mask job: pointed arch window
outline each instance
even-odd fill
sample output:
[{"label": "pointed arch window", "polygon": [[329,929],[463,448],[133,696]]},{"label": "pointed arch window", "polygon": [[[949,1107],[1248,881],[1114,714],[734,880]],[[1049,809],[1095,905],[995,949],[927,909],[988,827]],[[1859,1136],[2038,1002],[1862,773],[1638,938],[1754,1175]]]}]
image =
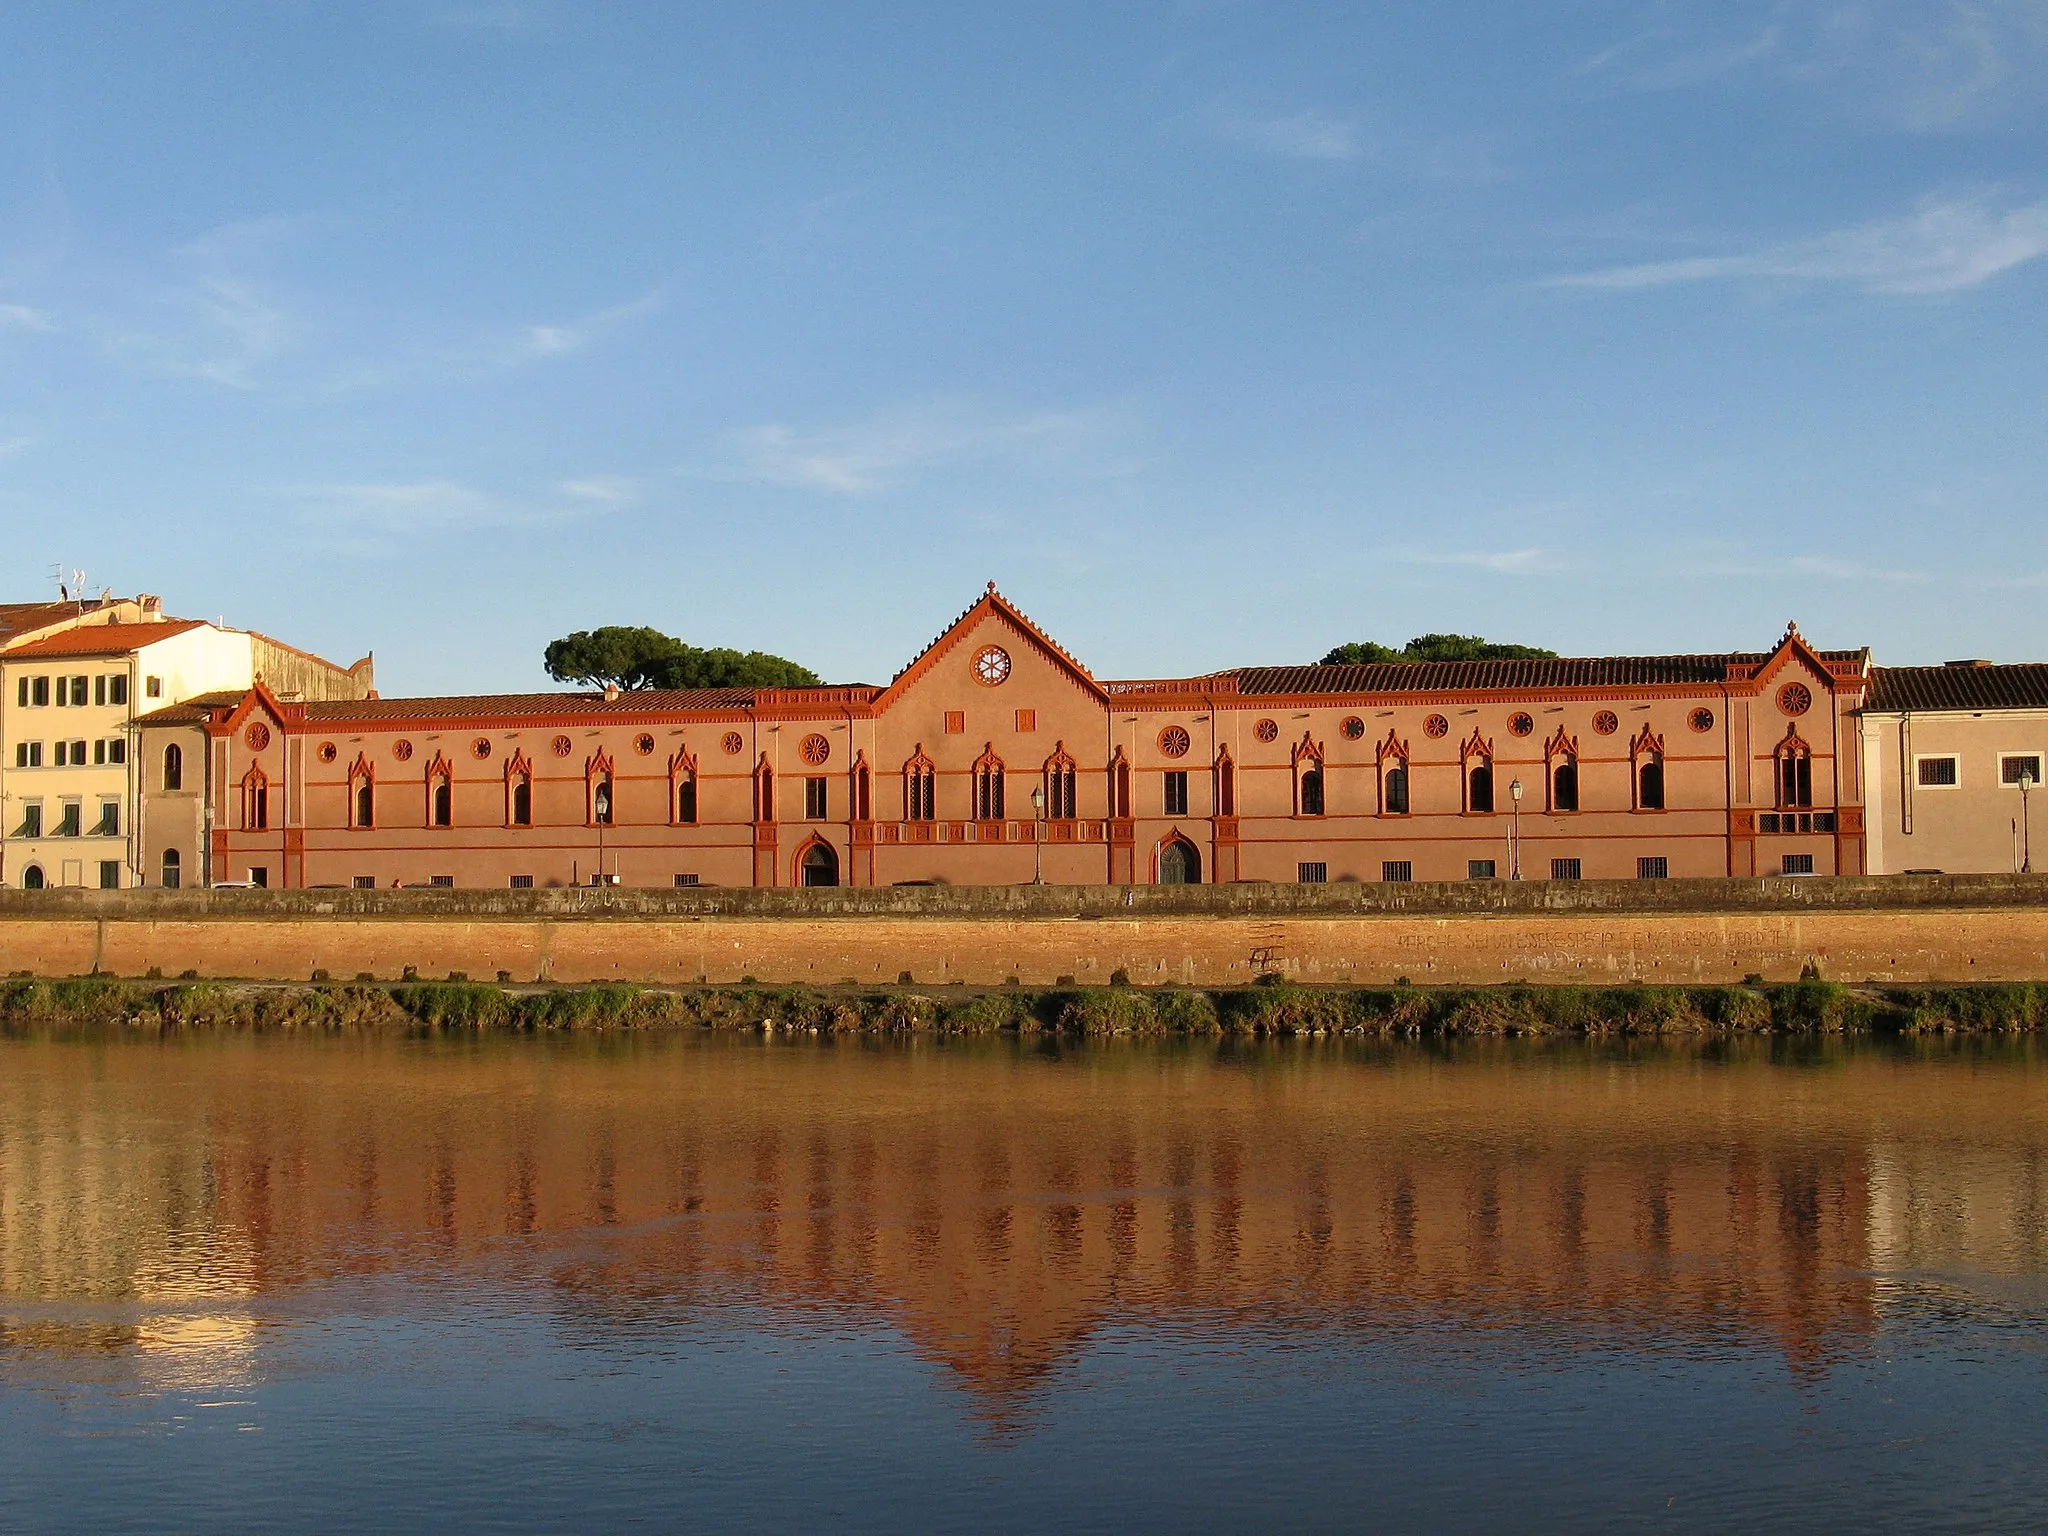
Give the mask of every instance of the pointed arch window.
[{"label": "pointed arch window", "polygon": [[426,780],[428,807],[428,825],[437,828],[453,827],[452,765],[438,751],[426,771]]},{"label": "pointed arch window", "polygon": [[974,818],[979,821],[1002,820],[1005,814],[1005,769],[1002,760],[993,753],[992,743],[985,743],[984,753],[973,765],[973,798]]},{"label": "pointed arch window", "polygon": [[241,781],[242,803],[242,825],[245,830],[267,830],[269,822],[269,781],[262,768],[253,764]]},{"label": "pointed arch window", "polygon": [[1481,736],[1476,728],[1461,748],[1461,764],[1464,792],[1464,810],[1471,814],[1491,814],[1495,808],[1494,759],[1491,742]]},{"label": "pointed arch window", "polygon": [[753,818],[756,823],[769,823],[776,819],[774,771],[768,760],[767,755],[763,753],[753,774]]},{"label": "pointed arch window", "polygon": [[349,810],[349,826],[354,829],[372,829],[376,826],[375,807],[375,783],[374,770],[364,754],[359,754],[348,774]]},{"label": "pointed arch window", "polygon": [[1215,766],[1215,793],[1216,815],[1226,818],[1235,817],[1236,767],[1226,747],[1219,750]]},{"label": "pointed arch window", "polygon": [[1639,811],[1660,811],[1666,808],[1666,794],[1663,740],[1645,725],[1631,743],[1632,780],[1634,788],[1634,808]]},{"label": "pointed arch window", "polygon": [[1409,751],[1407,742],[1398,738],[1390,728],[1388,736],[1379,746],[1377,756],[1380,784],[1380,812],[1387,816],[1402,816],[1410,813]]},{"label": "pointed arch window", "polygon": [[684,748],[672,755],[669,765],[670,792],[669,797],[671,821],[678,825],[695,825],[699,819],[699,805],[698,766],[695,757]]},{"label": "pointed arch window", "polygon": [[1549,808],[1552,813],[1571,813],[1579,810],[1580,798],[1577,739],[1569,736],[1561,725],[1545,746]]},{"label": "pointed arch window", "polygon": [[1799,737],[1796,726],[1788,728],[1788,734],[1775,750],[1776,804],[1782,809],[1810,808],[1813,803],[1812,753],[1810,745]]},{"label": "pointed arch window", "polygon": [[935,798],[936,772],[934,763],[925,753],[920,743],[912,758],[904,764],[905,821],[928,822],[935,820]]},{"label": "pointed arch window", "polygon": [[514,827],[530,827],[533,821],[532,790],[532,764],[522,750],[515,750],[505,769],[506,795],[506,825]]},{"label": "pointed arch window", "polygon": [[586,763],[586,778],[587,824],[594,826],[614,825],[616,818],[615,763],[606,751],[601,750]]},{"label": "pointed arch window", "polygon": [[1077,814],[1076,780],[1077,771],[1075,762],[1060,740],[1044,765],[1045,816],[1051,820],[1073,820]]},{"label": "pointed arch window", "polygon": [[864,752],[857,752],[849,771],[849,794],[850,820],[863,822],[872,820],[871,771]]},{"label": "pointed arch window", "polygon": [[1325,814],[1325,781],[1323,749],[1306,734],[1293,751],[1295,795],[1295,814],[1305,817],[1319,817]]},{"label": "pointed arch window", "polygon": [[1108,771],[1109,803],[1109,814],[1112,819],[1129,819],[1131,815],[1131,774],[1130,765],[1120,746],[1115,751]]}]

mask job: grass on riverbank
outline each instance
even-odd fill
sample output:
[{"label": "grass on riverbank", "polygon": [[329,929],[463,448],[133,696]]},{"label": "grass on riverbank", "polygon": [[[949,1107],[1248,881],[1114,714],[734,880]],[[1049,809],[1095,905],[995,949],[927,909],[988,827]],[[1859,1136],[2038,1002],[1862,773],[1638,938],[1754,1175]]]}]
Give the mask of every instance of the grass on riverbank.
[{"label": "grass on riverbank", "polygon": [[618,985],[521,989],[462,981],[385,984],[153,983],[94,978],[0,982],[0,1032],[114,1024],[143,1030],[230,1029],[262,1032],[379,1030],[419,1033],[528,1033],[700,1028],[804,1033],[1111,1036],[1601,1037],[1735,1034],[2007,1034],[2036,1032],[2048,1024],[2048,983],[1893,987],[1822,981],[1718,986],[1313,987],[1283,983],[1228,989],[1159,988],[874,990],[741,987],[652,988]]}]

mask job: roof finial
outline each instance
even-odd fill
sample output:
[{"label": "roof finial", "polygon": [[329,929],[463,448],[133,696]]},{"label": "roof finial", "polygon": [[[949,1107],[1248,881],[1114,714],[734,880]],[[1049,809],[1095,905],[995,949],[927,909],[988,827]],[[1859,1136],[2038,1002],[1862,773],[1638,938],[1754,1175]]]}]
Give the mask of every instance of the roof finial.
[{"label": "roof finial", "polygon": [[996,593],[997,589],[997,583],[992,579],[987,582],[986,590],[988,594],[992,595]]},{"label": "roof finial", "polygon": [[1799,631],[1796,619],[1788,620],[1784,640],[1790,640],[1803,639]]}]

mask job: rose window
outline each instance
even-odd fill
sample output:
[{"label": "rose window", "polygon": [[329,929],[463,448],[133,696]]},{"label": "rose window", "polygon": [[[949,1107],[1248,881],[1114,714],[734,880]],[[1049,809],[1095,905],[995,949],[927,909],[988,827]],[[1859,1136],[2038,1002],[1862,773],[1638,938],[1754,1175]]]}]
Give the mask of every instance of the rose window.
[{"label": "rose window", "polygon": [[1781,711],[1788,716],[1800,716],[1807,712],[1813,702],[1810,690],[1804,684],[1793,682],[1786,684],[1778,693],[1778,703]]},{"label": "rose window", "polygon": [[1518,712],[1510,717],[1508,724],[1509,731],[1516,736],[1529,736],[1534,728],[1533,718],[1525,712]]},{"label": "rose window", "polygon": [[744,739],[738,731],[728,731],[721,739],[722,750],[728,755],[737,755],[742,751],[744,744]]},{"label": "rose window", "polygon": [[1263,718],[1256,723],[1254,730],[1255,737],[1261,742],[1270,743],[1276,740],[1279,733],[1277,724],[1272,718]]},{"label": "rose window", "polygon": [[651,755],[655,749],[655,738],[650,734],[642,733],[635,738],[634,749],[638,754],[644,756]]},{"label": "rose window", "polygon": [[1361,718],[1355,716],[1346,718],[1342,723],[1341,728],[1342,735],[1347,739],[1355,741],[1360,739],[1365,733],[1365,724]]},{"label": "rose window", "polygon": [[491,742],[486,737],[478,737],[473,742],[471,748],[473,757],[479,760],[487,759],[491,756],[493,748]]},{"label": "rose window", "polygon": [[799,750],[802,760],[808,765],[813,767],[822,766],[830,756],[830,743],[824,735],[814,733],[805,737],[801,743]]},{"label": "rose window", "polygon": [[1161,732],[1158,741],[1159,750],[1166,758],[1180,758],[1190,750],[1191,739],[1187,730],[1179,725],[1168,727]]},{"label": "rose window", "polygon": [[1615,733],[1619,724],[1617,715],[1613,711],[1603,710],[1596,713],[1592,722],[1595,732],[1602,735],[1610,735]]},{"label": "rose window", "polygon": [[1447,735],[1449,727],[1448,719],[1440,714],[1431,714],[1424,723],[1424,730],[1426,735],[1432,738],[1442,738]]},{"label": "rose window", "polygon": [[1008,653],[1000,647],[991,645],[985,647],[978,652],[973,661],[973,670],[976,680],[986,686],[995,686],[1004,682],[1010,674],[1013,664]]},{"label": "rose window", "polygon": [[557,735],[552,742],[552,752],[559,757],[566,757],[570,755],[573,745],[570,738],[565,735]]},{"label": "rose window", "polygon": [[392,745],[392,755],[398,761],[403,762],[408,761],[412,758],[414,750],[412,742],[407,739],[399,739]]},{"label": "rose window", "polygon": [[1715,717],[1711,709],[1697,708],[1688,715],[1688,724],[1694,732],[1704,733],[1714,729]]},{"label": "rose window", "polygon": [[250,749],[256,751],[264,750],[269,744],[271,739],[269,727],[261,722],[255,722],[248,727],[245,738]]}]

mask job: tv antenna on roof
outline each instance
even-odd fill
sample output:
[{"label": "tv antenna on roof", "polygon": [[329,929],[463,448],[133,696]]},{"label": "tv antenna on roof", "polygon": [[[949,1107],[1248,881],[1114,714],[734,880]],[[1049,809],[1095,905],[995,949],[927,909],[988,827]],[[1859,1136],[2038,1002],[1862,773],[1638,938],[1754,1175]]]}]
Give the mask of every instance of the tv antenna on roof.
[{"label": "tv antenna on roof", "polygon": [[58,584],[61,601],[84,600],[86,590],[87,574],[83,569],[72,569],[67,584],[63,565],[59,562],[51,567],[52,578]]}]

